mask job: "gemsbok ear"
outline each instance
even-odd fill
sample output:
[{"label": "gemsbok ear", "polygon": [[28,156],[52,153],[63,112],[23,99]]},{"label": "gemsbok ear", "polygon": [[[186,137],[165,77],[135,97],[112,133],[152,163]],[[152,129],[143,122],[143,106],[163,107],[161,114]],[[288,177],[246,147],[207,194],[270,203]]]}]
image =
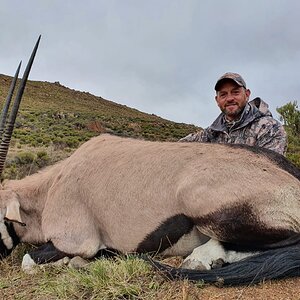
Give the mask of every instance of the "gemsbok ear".
[{"label": "gemsbok ear", "polygon": [[20,214],[20,204],[18,200],[16,199],[12,199],[8,204],[6,208],[6,213],[4,218],[9,221],[12,222],[16,222],[23,226],[27,225],[22,221]]}]

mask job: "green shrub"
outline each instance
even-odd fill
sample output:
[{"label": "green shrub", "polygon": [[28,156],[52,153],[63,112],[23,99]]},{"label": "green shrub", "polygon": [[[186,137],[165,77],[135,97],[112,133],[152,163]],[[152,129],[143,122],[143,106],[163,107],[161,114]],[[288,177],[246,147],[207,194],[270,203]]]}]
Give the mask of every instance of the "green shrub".
[{"label": "green shrub", "polygon": [[37,151],[36,158],[36,163],[40,168],[48,165],[50,161],[50,158],[47,152],[43,150],[38,152]]},{"label": "green shrub", "polygon": [[29,152],[22,152],[18,154],[17,154],[15,158],[16,164],[19,165],[23,165],[28,164],[34,162],[35,158],[35,155],[33,153]]},{"label": "green shrub", "polygon": [[300,167],[300,111],[298,110],[298,106],[296,101],[290,102],[283,106],[279,108],[277,108],[277,112],[281,115],[280,118],[284,123],[285,128],[288,136],[288,142],[287,155],[286,153],[287,158],[297,166]]}]

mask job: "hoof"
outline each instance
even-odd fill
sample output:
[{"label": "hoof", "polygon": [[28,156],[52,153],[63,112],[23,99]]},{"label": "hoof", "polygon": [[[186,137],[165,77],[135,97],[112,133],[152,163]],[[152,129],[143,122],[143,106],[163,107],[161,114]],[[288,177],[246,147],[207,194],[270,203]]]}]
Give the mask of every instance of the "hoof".
[{"label": "hoof", "polygon": [[218,258],[220,259],[217,259],[213,261],[212,260],[211,268],[213,269],[217,269],[222,267],[225,263],[225,262],[222,258]]},{"label": "hoof", "polygon": [[182,263],[181,268],[185,269],[200,270],[208,270],[200,261],[188,259],[186,260]]}]

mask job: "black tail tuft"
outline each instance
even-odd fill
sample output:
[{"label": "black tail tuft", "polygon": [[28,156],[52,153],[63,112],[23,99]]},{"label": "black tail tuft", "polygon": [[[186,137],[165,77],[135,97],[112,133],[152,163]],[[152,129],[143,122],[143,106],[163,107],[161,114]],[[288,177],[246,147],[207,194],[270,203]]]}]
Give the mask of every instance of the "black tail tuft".
[{"label": "black tail tuft", "polygon": [[175,268],[162,264],[148,257],[144,258],[154,267],[165,274],[169,279],[187,279],[193,281],[198,281],[202,280],[206,283],[216,283],[219,285],[228,285],[232,286],[237,285],[249,285],[272,279],[279,279],[300,276],[300,244],[294,246],[266,251],[262,253],[228,265],[221,268],[204,271]]}]

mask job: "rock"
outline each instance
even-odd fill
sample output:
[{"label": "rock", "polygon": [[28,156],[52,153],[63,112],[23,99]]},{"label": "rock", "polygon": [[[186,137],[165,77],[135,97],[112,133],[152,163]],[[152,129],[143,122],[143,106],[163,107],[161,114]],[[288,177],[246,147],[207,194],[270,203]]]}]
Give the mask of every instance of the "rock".
[{"label": "rock", "polygon": [[76,256],[72,258],[69,262],[68,266],[75,269],[79,269],[87,267],[87,266],[89,263],[90,262],[86,260],[79,256]]},{"label": "rock", "polygon": [[37,264],[34,261],[30,256],[29,254],[25,254],[23,257],[22,263],[21,267],[23,271],[27,274],[36,274],[38,270],[37,268]]}]

